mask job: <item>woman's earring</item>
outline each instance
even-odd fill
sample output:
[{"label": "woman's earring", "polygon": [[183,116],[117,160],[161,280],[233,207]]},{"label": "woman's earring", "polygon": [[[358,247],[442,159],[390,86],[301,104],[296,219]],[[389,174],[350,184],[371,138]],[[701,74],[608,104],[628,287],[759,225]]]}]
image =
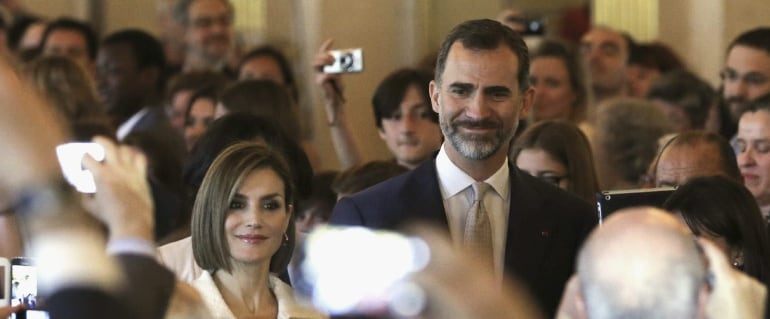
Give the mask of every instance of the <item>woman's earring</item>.
[{"label": "woman's earring", "polygon": [[284,233],[283,240],[284,238],[283,242],[283,246],[288,245],[289,239],[288,235],[286,234],[288,233]]},{"label": "woman's earring", "polygon": [[743,253],[742,250],[736,250],[732,252],[732,258],[731,258],[733,266],[738,269],[742,269],[744,265]]}]

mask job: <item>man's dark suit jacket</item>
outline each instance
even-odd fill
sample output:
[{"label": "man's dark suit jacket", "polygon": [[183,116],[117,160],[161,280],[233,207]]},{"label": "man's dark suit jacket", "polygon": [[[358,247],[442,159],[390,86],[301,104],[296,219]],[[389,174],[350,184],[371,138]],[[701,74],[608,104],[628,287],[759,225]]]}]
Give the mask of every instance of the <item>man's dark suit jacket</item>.
[{"label": "man's dark suit jacket", "polygon": [[153,257],[131,254],[118,254],[116,257],[125,278],[125,285],[116,295],[96,288],[75,286],[62,288],[48,298],[44,309],[48,311],[51,318],[75,318],[82,319],[99,318],[130,319],[164,319],[176,282],[173,273],[161,265]]},{"label": "man's dark suit jacket", "polygon": [[[133,140],[141,148],[149,148],[145,150],[150,164],[157,165],[155,175],[162,174],[166,175],[153,176],[149,179],[153,200],[155,204],[155,238],[162,238],[174,229],[178,224],[183,207],[182,170],[183,162],[186,156],[186,148],[183,138],[171,125],[162,107],[149,107],[147,112],[143,116],[135,125],[126,137],[126,140]],[[176,173],[172,175],[163,171],[167,169],[178,169]]]},{"label": "man's dark suit jacket", "polygon": [[[526,284],[546,314],[553,318],[567,281],[573,272],[577,253],[582,243],[597,222],[596,215],[588,203],[554,186],[523,173],[510,165],[510,210],[504,260],[505,272]],[[408,222],[418,221],[431,223],[449,229],[440,189],[434,160],[426,161],[414,170],[374,186],[357,194],[341,199],[334,208],[330,224],[343,225],[358,225],[378,229],[394,230]]]}]

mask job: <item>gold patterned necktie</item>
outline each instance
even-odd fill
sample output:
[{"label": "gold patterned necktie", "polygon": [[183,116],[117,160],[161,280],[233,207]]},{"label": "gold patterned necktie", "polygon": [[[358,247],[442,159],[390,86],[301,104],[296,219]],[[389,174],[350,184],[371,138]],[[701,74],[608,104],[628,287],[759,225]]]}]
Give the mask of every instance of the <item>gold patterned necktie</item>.
[{"label": "gold patterned necktie", "polygon": [[487,257],[490,264],[492,263],[492,239],[490,219],[483,204],[483,200],[484,196],[491,186],[484,182],[477,182],[472,185],[473,191],[473,202],[466,218],[464,233],[464,243],[467,248],[480,254]]}]

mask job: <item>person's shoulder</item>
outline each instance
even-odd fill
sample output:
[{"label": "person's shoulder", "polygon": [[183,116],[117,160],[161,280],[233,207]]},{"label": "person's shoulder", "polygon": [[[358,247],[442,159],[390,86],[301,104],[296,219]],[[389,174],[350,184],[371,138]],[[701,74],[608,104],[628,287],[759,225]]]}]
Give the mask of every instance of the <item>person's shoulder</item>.
[{"label": "person's shoulder", "polygon": [[192,244],[191,237],[190,236],[161,246],[157,250],[158,254],[158,258],[162,263],[167,260],[171,260],[176,258],[180,255],[187,254],[191,253]]},{"label": "person's shoulder", "polygon": [[168,268],[174,273],[176,277],[188,283],[192,282],[197,278],[202,275],[203,272],[195,261],[193,254],[191,237],[186,237],[186,238],[160,246],[157,250],[157,259],[159,263]]},{"label": "person's shoulder", "polygon": [[409,206],[413,205],[415,201],[421,199],[422,194],[429,193],[425,190],[431,186],[424,184],[424,174],[419,167],[414,170],[395,177],[375,185],[360,192],[341,198],[335,206],[330,223],[337,225],[355,225],[379,228],[387,228],[394,227],[399,221]]},{"label": "person's shoulder", "polygon": [[411,171],[409,171],[374,185],[360,192],[351,195],[350,197],[355,199],[364,201],[381,199],[396,196],[404,189],[412,185],[424,175],[420,170],[421,166]]}]

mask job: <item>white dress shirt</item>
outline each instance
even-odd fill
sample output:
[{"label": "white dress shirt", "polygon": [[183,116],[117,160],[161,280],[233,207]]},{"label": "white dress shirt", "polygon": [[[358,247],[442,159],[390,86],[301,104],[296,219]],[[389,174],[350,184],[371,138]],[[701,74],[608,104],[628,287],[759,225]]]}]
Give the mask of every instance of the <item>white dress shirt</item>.
[{"label": "white dress shirt", "polygon": [[144,116],[149,110],[149,107],[144,107],[119,126],[116,134],[117,140],[121,141],[131,132],[134,127]]},{"label": "white dress shirt", "polygon": [[[473,203],[473,195],[472,184],[476,181],[451,161],[442,145],[436,160],[437,175],[450,232],[454,243],[460,245],[463,240],[465,218]],[[484,195],[483,204],[490,219],[492,233],[493,257],[496,274],[502,277],[507,234],[510,203],[510,184],[508,163],[507,158],[494,174],[484,181],[490,185],[494,191],[489,191]]]}]

